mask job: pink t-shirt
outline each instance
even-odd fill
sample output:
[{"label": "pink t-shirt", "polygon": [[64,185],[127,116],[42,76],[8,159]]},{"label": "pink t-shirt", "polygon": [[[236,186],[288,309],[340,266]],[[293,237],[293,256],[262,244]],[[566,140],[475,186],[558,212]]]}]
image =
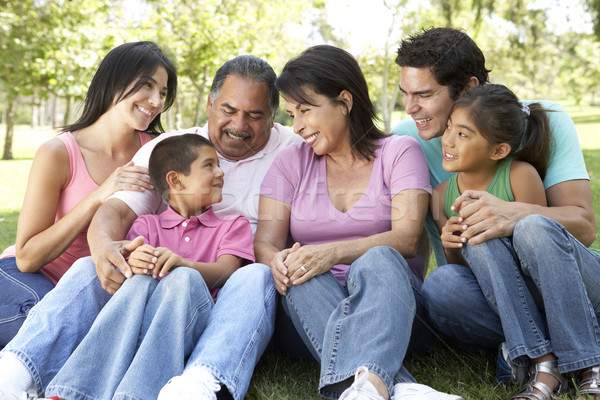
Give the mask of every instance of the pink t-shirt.
[{"label": "pink t-shirt", "polygon": [[[66,148],[69,156],[70,172],[69,182],[60,195],[55,221],[56,222],[62,218],[90,193],[99,187],[92,179],[87,169],[80,149],[74,136],[69,132],[64,132],[56,137],[62,141]],[[67,249],[53,261],[41,268],[41,272],[43,273],[55,284],[77,259],[91,255],[87,242],[87,226],[75,239]],[[13,257],[16,255],[15,246],[11,246],[2,253],[0,258]],[[143,145],[153,138],[149,134],[138,131],[141,145]]]},{"label": "pink t-shirt", "polygon": [[[193,261],[211,263],[216,262],[217,258],[227,254],[236,256],[251,262],[255,261],[253,246],[252,232],[248,220],[242,216],[216,216],[211,208],[200,215],[186,219],[170,208],[159,215],[142,215],[135,220],[126,238],[131,240],[138,236],[143,236],[146,243],[154,247],[165,247],[184,258]],[[216,301],[219,288],[209,288],[214,301]]]},{"label": "pink t-shirt", "polygon": [[[391,201],[396,194],[408,189],[422,189],[431,194],[428,169],[423,153],[417,141],[410,137],[390,136],[379,140],[379,147],[376,151],[371,177],[364,193],[351,209],[344,213],[336,209],[329,199],[326,177],[326,158],[315,154],[310,146],[305,143],[295,144],[281,151],[266,176],[261,187],[261,195],[291,204],[290,231],[293,240],[303,245],[320,244],[362,238],[391,230]],[[424,270],[423,259],[419,256],[407,260],[414,274],[422,281]],[[336,265],[331,270],[341,284],[345,286],[345,275],[349,265]]]}]

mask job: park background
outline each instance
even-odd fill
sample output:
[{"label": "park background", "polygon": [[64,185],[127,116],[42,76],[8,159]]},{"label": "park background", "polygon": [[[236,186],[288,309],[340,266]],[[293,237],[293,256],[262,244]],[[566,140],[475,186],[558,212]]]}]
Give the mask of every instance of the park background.
[{"label": "park background", "polygon": [[[101,58],[115,46],[128,41],[155,40],[177,64],[179,79],[179,92],[176,102],[163,120],[168,130],[205,124],[204,108],[212,75],[221,64],[236,55],[253,54],[267,60],[278,74],[286,61],[310,45],[328,43],[347,49],[357,58],[367,78],[371,96],[381,118],[381,126],[388,131],[405,116],[398,88],[399,70],[394,61],[395,51],[401,39],[431,26],[449,26],[464,29],[484,51],[492,82],[508,85],[522,99],[552,99],[565,107],[575,122],[591,179],[597,223],[600,188],[595,178],[600,176],[600,41],[600,0],[327,0],[15,0],[0,0],[0,131],[2,135],[0,169],[0,250],[14,243],[18,216],[32,159],[38,146],[57,134],[57,128],[76,119],[89,82]],[[498,386],[495,381],[496,356],[475,354],[455,348],[441,340],[428,354],[409,358],[405,364],[418,381],[444,391],[460,394],[467,400],[484,399],[507,399],[517,389]],[[317,399],[318,368],[317,363],[297,362],[279,353],[268,352],[259,363],[247,399]],[[287,125],[291,123],[281,108],[275,120]],[[597,237],[593,247],[600,247]]]}]

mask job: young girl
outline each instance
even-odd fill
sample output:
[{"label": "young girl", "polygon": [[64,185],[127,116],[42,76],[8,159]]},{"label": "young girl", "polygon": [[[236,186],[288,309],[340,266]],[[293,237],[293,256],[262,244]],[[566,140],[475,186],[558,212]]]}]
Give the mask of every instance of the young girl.
[{"label": "young girl", "polygon": [[[136,274],[125,282],[100,313],[87,335],[45,390],[47,395],[65,399],[84,398],[157,398],[160,390],[169,379],[182,371],[184,362],[206,326],[220,287],[241,266],[254,260],[252,233],[248,220],[241,216],[216,217],[210,206],[222,200],[223,175],[214,146],[199,134],[185,134],[168,138],[157,144],[150,157],[149,168],[153,183],[169,204],[169,208],[159,215],[142,215],[134,222],[128,235],[129,240],[142,235],[145,243],[130,254],[129,262]],[[166,318],[176,314],[182,324],[165,326]],[[182,306],[179,300],[187,296],[195,298],[190,308]],[[158,343],[170,340],[173,344],[167,355]],[[151,264],[152,277],[142,275],[149,269],[134,267]],[[219,382],[213,382],[214,392],[219,390]],[[179,398],[175,395],[162,394],[170,398]],[[196,393],[199,399],[203,393]]]},{"label": "young girl", "polygon": [[163,130],[159,114],[171,106],[176,95],[177,81],[175,67],[153,42],[136,42],[124,44],[110,51],[100,64],[89,87],[82,114],[78,121],[63,128],[61,135],[43,144],[37,152],[32,164],[23,205],[19,217],[16,244],[5,251],[0,258],[0,348],[5,346],[17,332],[31,308],[53,287],[75,260],[90,255],[85,232],[92,217],[103,201],[116,191],[125,189],[139,191],[152,188],[146,169],[132,166],[129,161],[139,148]]},{"label": "young girl", "polygon": [[[442,138],[444,169],[459,173],[434,189],[434,199],[444,198],[437,208],[432,201],[432,212],[437,222],[448,262],[469,266],[476,278],[480,288],[488,303],[500,319],[511,364],[529,365],[528,380],[512,400],[550,400],[567,389],[567,382],[563,374],[580,370],[579,392],[582,396],[599,394],[600,370],[594,352],[597,341],[597,324],[593,306],[586,292],[584,273],[566,257],[551,265],[543,259],[544,249],[519,247],[521,236],[507,237],[495,238],[476,245],[469,244],[459,235],[465,229],[452,206],[456,198],[466,190],[487,191],[505,201],[529,202],[546,206],[546,199],[540,177],[544,178],[549,152],[550,135],[546,111],[537,103],[522,105],[511,91],[504,86],[488,84],[470,89],[457,100],[452,110],[447,129]],[[545,235],[541,224],[518,235]],[[523,263],[519,261],[523,251],[540,254],[530,256],[531,263]],[[572,247],[565,252],[578,256]],[[544,219],[534,215],[525,218]]]},{"label": "young girl", "polygon": [[439,229],[448,263],[466,265],[459,252],[465,240],[460,235],[462,226],[458,219],[458,214],[451,207],[457,197],[466,190],[485,190],[504,200],[547,205],[542,179],[545,173],[549,156],[550,134],[546,112],[538,102],[523,106],[513,92],[501,85],[489,84],[476,87],[466,92],[455,102],[445,131],[442,137],[443,159],[443,166],[446,171],[458,173],[433,189],[431,207],[432,215]]}]

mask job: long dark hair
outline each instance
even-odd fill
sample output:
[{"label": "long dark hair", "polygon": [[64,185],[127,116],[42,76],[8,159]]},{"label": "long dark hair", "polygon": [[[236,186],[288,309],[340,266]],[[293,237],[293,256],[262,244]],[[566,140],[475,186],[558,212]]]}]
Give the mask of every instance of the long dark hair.
[{"label": "long dark hair", "polygon": [[[74,123],[61,128],[62,132],[80,130],[93,124],[114,104],[136,93],[154,73],[159,66],[165,68],[168,77],[167,84],[167,91],[163,111],[167,110],[173,104],[177,91],[177,74],[175,66],[163,53],[157,45],[150,41],[141,41],[122,44],[110,51],[101,62],[91,82],[87,92],[83,110],[81,117]],[[150,123],[147,130],[148,133],[158,134],[164,131],[158,114]],[[128,86],[134,81],[136,82],[132,89],[125,93]]]},{"label": "long dark hair", "polygon": [[479,132],[492,144],[507,143],[511,146],[511,154],[517,160],[525,161],[533,165],[543,179],[545,175],[550,154],[550,148],[551,134],[547,114],[550,110],[544,109],[540,103],[532,103],[528,105],[523,105],[512,91],[503,85],[493,84],[487,84],[474,87],[463,93],[456,101],[452,110],[459,108],[466,110]]},{"label": "long dark hair", "polygon": [[307,49],[303,53],[287,62],[276,82],[276,87],[283,95],[303,104],[315,105],[304,90],[310,88],[317,94],[325,96],[333,103],[345,105],[338,97],[344,89],[352,95],[353,105],[348,115],[350,126],[350,140],[353,153],[366,160],[371,160],[377,147],[375,139],[388,136],[374,125],[377,118],[375,110],[369,96],[367,83],[357,62],[351,54],[339,48],[327,45],[318,45]]}]

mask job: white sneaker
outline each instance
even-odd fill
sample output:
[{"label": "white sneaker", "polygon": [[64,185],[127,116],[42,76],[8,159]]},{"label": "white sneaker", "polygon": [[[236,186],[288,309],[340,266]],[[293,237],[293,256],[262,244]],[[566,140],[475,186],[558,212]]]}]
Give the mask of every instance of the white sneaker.
[{"label": "white sneaker", "polygon": [[27,392],[18,390],[11,384],[6,380],[0,377],[0,400],[28,400],[29,398]]},{"label": "white sneaker", "polygon": [[394,391],[391,399],[394,400],[463,400],[462,397],[437,391],[430,387],[422,384],[414,383],[399,383],[394,386]]},{"label": "white sneaker", "polygon": [[207,370],[201,367],[194,367],[185,372],[181,375],[172,378],[161,390],[157,400],[216,400],[216,394],[221,388],[220,382]]},{"label": "white sneaker", "polygon": [[[345,390],[339,398],[339,400],[384,400],[382,396],[377,391],[373,384],[368,381],[369,370],[364,366],[360,366],[355,374],[354,383],[349,388]],[[363,376],[357,376],[364,372]]]}]

